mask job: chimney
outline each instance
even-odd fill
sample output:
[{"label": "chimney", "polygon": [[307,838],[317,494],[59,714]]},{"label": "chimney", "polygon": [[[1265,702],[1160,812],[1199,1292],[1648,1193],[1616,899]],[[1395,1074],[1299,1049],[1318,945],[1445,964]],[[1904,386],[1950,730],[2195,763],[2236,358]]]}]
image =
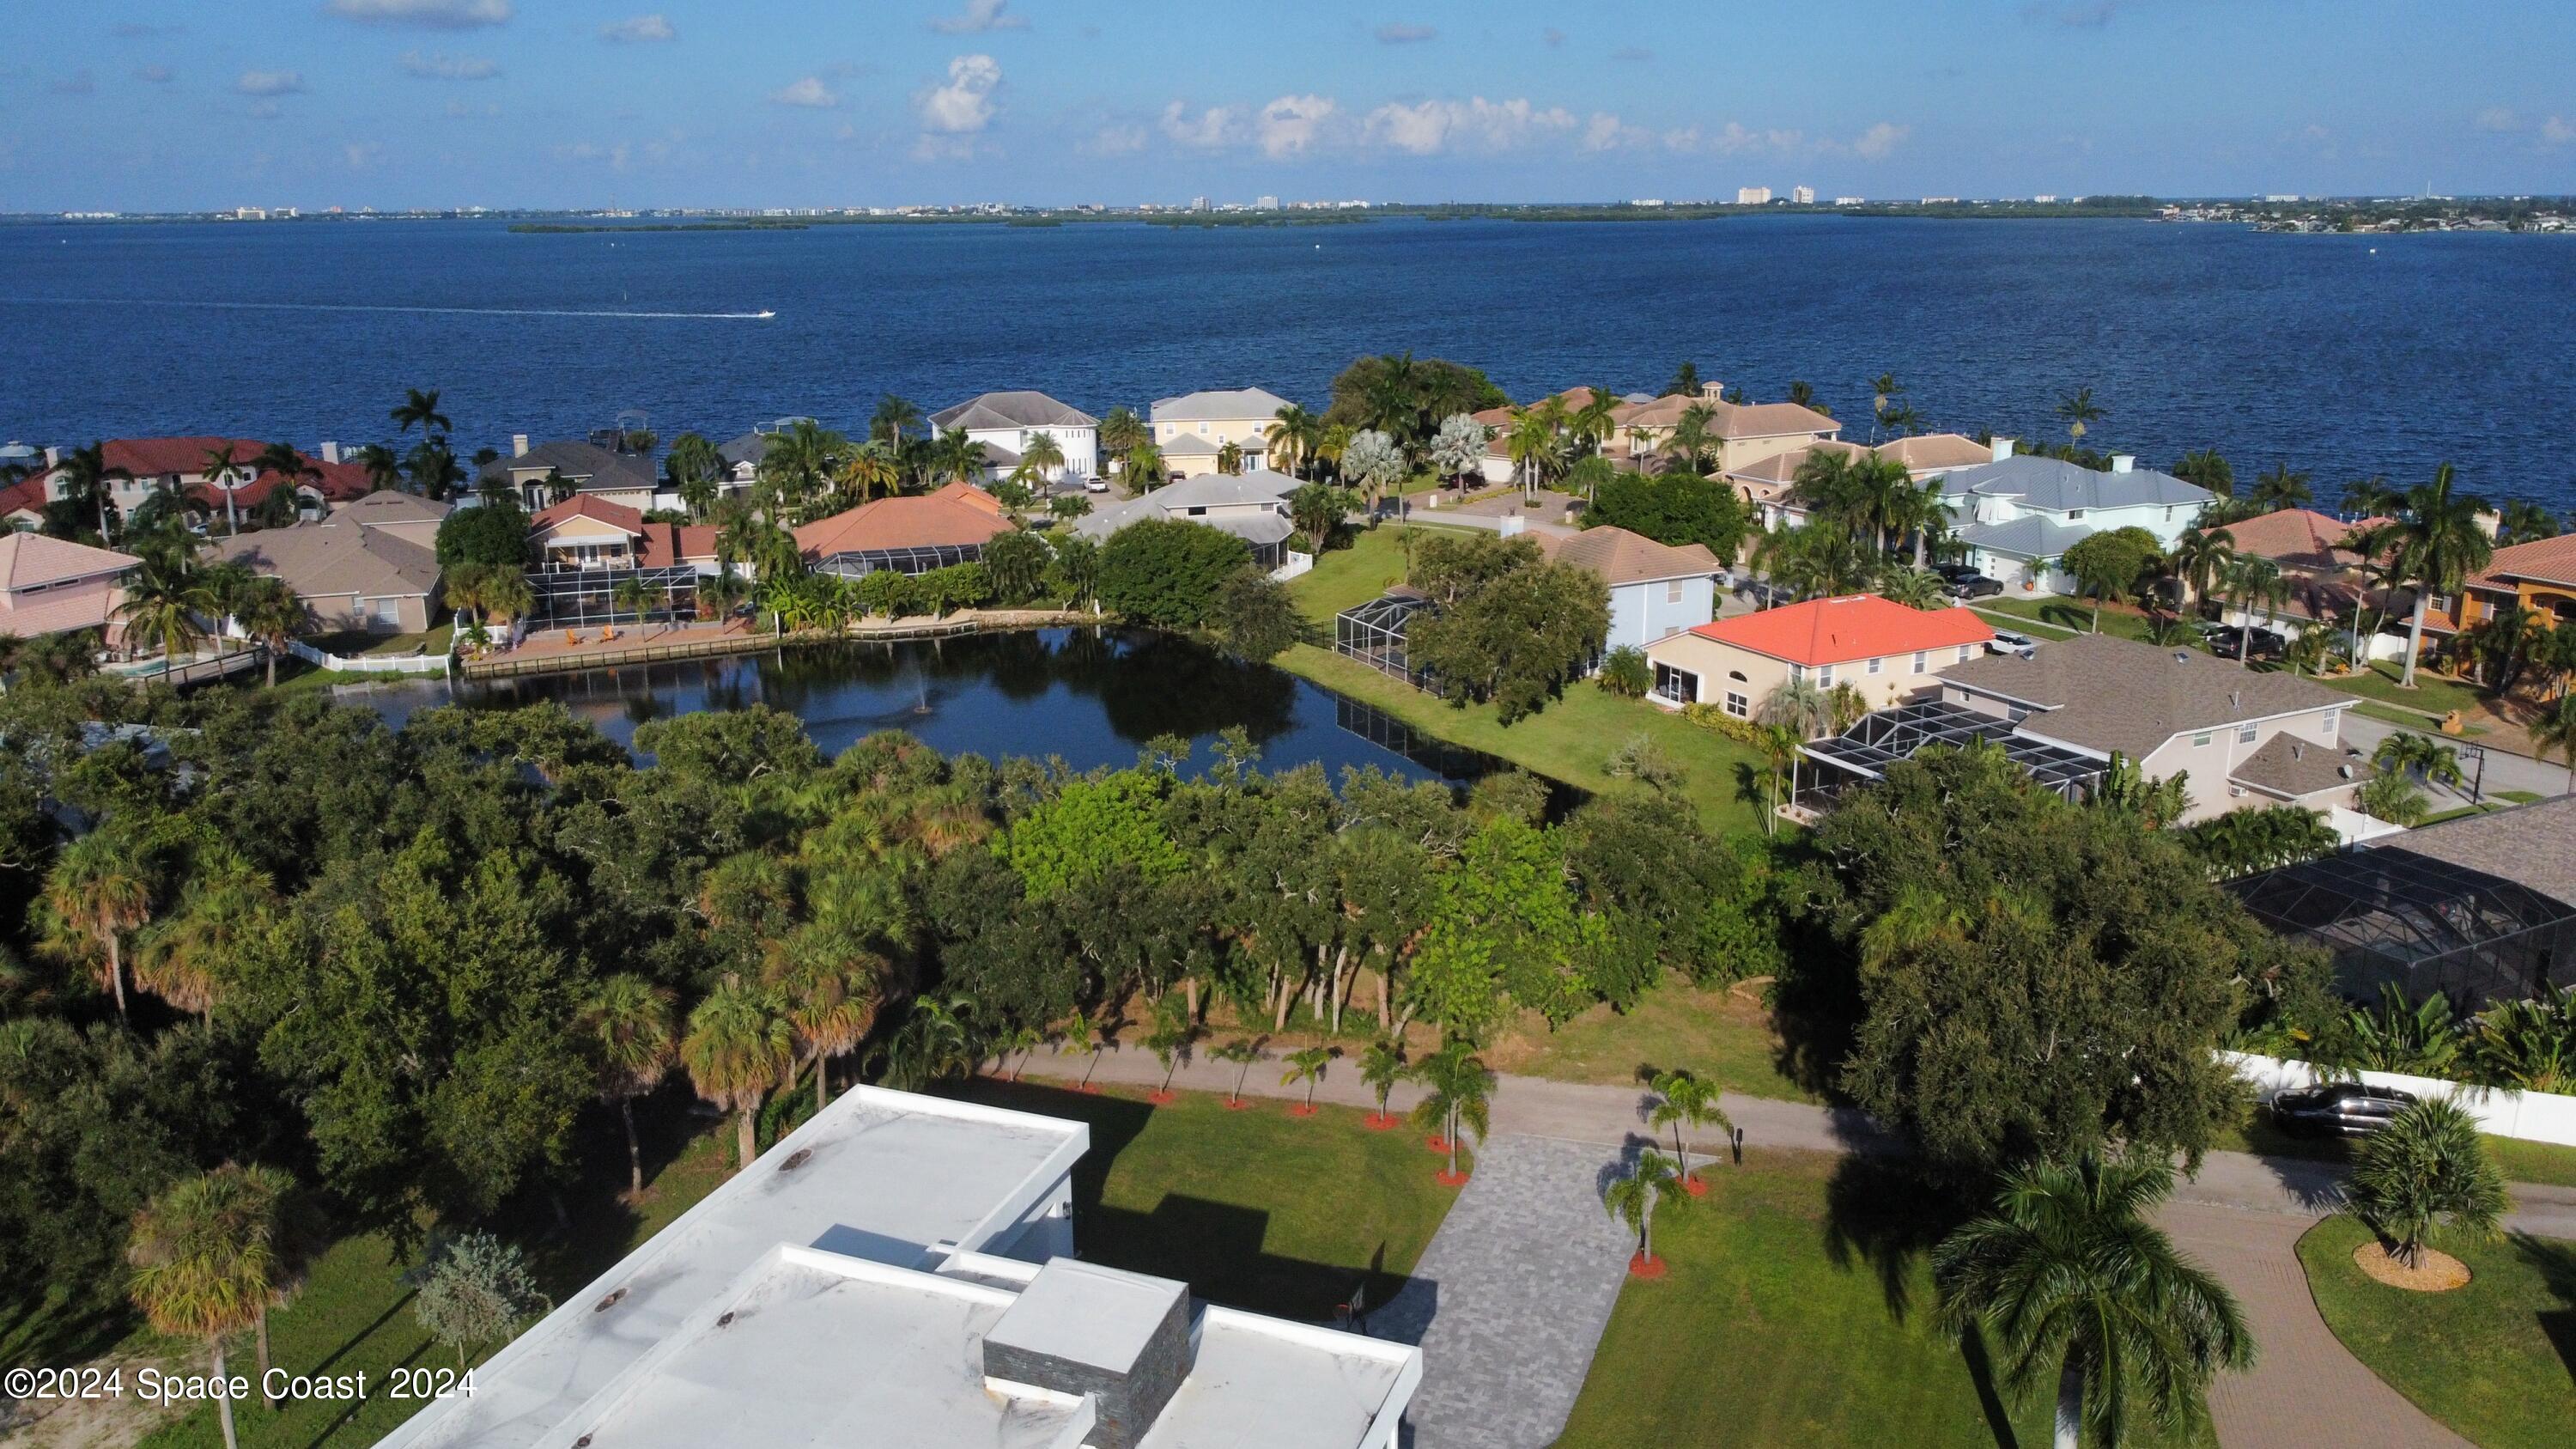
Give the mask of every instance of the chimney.
[{"label": "chimney", "polygon": [[523,457],[529,452],[529,442],[528,435],[521,433],[514,433],[511,438],[512,452],[511,456],[515,458]]},{"label": "chimney", "polygon": [[1133,1449],[1150,1431],[1191,1370],[1194,1350],[1188,1289],[1180,1283],[1057,1257],[1047,1262],[981,1339],[981,1365],[987,1386],[1008,1394],[1010,1386],[1025,1386],[1093,1401],[1098,1421],[1083,1442],[1092,1449]]},{"label": "chimney", "polygon": [[2004,461],[2014,456],[2015,440],[2008,437],[1995,437],[1991,443],[1991,461],[1996,462]]},{"label": "chimney", "polygon": [[2111,472],[2117,474],[2125,474],[2134,471],[2135,459],[2133,455],[2119,454],[2111,456]]},{"label": "chimney", "polygon": [[1705,400],[1714,402],[1722,400],[1724,391],[1724,384],[1719,381],[1703,381],[1701,388],[1701,397]]},{"label": "chimney", "polygon": [[319,455],[323,463],[336,465],[342,461],[341,457],[340,446],[336,441],[326,440],[319,444]]},{"label": "chimney", "polygon": [[61,449],[57,446],[47,446],[44,450],[44,457],[45,465],[49,470],[60,465],[61,457]]}]

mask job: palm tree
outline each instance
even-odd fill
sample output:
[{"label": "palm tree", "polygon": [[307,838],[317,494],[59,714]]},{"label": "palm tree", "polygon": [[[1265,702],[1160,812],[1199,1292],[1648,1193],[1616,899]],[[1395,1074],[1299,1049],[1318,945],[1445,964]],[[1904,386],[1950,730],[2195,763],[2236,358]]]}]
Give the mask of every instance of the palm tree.
[{"label": "palm tree", "polygon": [[271,879],[237,851],[219,844],[199,848],[175,912],[139,937],[134,972],[137,986],[178,1008],[208,1018],[222,996],[228,967],[268,928],[274,895]]},{"label": "palm tree", "polygon": [[636,615],[639,629],[647,622],[644,616],[657,597],[657,590],[639,574],[629,574],[616,582],[611,591],[611,605],[614,612],[630,612]]},{"label": "palm tree", "polygon": [[1314,1115],[1314,1093],[1329,1063],[1340,1056],[1339,1048],[1323,1045],[1315,1045],[1290,1053],[1285,1059],[1288,1067],[1280,1082],[1284,1086],[1303,1081],[1306,1087],[1306,1099],[1300,1107],[1291,1109],[1293,1115],[1310,1116]]},{"label": "palm tree", "polygon": [[1312,459],[1323,428],[1320,420],[1300,405],[1290,402],[1277,410],[1274,421],[1264,430],[1271,456],[1284,462],[1286,471],[1300,478],[1306,477],[1305,468]]},{"label": "palm tree", "polygon": [[679,1054],[701,1099],[737,1113],[739,1166],[746,1170],[757,1155],[757,1115],[767,1091],[786,1085],[795,1066],[794,1030],[779,994],[766,986],[747,983],[731,972],[691,1011]]},{"label": "palm tree", "polygon": [[2234,536],[2226,528],[2206,529],[2192,528],[2184,531],[2178,539],[2172,557],[2175,576],[2182,581],[2189,599],[2195,602],[2209,594],[2217,582],[2225,578],[2235,561]]},{"label": "palm tree", "polygon": [[887,970],[886,961],[860,945],[852,931],[825,923],[798,929],[773,960],[773,982],[788,994],[788,1018],[814,1069],[817,1113],[829,1103],[828,1067],[831,1060],[854,1049],[873,1028]]},{"label": "palm tree", "polygon": [[2426,735],[2410,730],[2397,730],[2383,737],[2371,757],[2372,767],[2385,773],[2402,773],[2429,785],[2459,785],[2466,779],[2459,763],[2457,750]]},{"label": "palm tree", "polygon": [[807,419],[799,419],[781,432],[773,434],[757,468],[764,499],[763,511],[773,523],[801,522],[812,497],[836,471],[850,447],[848,438]]},{"label": "palm tree", "polygon": [[1756,734],[1756,747],[1764,756],[1771,788],[1772,807],[1764,812],[1766,834],[1776,834],[1779,807],[1783,802],[1783,779],[1797,756],[1802,740],[1798,730],[1786,725],[1773,723],[1760,726]]},{"label": "palm tree", "polygon": [[1592,387],[1585,404],[1571,411],[1565,422],[1565,430],[1578,446],[1592,454],[1599,454],[1616,428],[1612,416],[1622,401],[1606,388]]},{"label": "palm tree", "polygon": [[2403,515],[2391,533],[2398,572],[2415,591],[2400,687],[2414,688],[2424,625],[2432,594],[2457,595],[2470,575],[2488,565],[2494,547],[2477,522],[2485,505],[2473,495],[2454,495],[2452,464],[2440,464],[2432,481],[2408,492]]},{"label": "palm tree", "polygon": [[103,442],[94,442],[87,446],[70,450],[63,457],[58,469],[62,501],[84,512],[93,512],[97,518],[100,542],[113,542],[110,518],[112,483],[117,480],[131,481],[134,475],[126,467],[106,463]]},{"label": "palm tree", "polygon": [[719,494],[719,481],[727,468],[717,444],[695,431],[687,431],[675,439],[664,465],[665,472],[693,522],[701,521]]},{"label": "palm tree", "polygon": [[2315,501],[2308,474],[2291,472],[2286,462],[2281,462],[2272,470],[2259,476],[2255,486],[2248,496],[2248,502],[2258,513],[2305,506]]},{"label": "palm tree", "polygon": [[1933,611],[1948,606],[1940,576],[1922,568],[1900,566],[1891,569],[1880,579],[1878,592],[1885,598],[1918,610]]},{"label": "palm tree", "polygon": [[1878,440],[1878,431],[1891,406],[1906,390],[1892,374],[1882,373],[1870,383],[1873,396],[1873,427],[1872,440],[1873,446]]},{"label": "palm tree", "polygon": [[1755,710],[1758,723],[1784,726],[1793,729],[1799,741],[1816,738],[1825,732],[1831,722],[1833,710],[1828,693],[1813,680],[1801,677],[1785,681],[1771,691]]},{"label": "palm tree", "polygon": [[1684,408],[1665,444],[1666,450],[1685,461],[1692,472],[1705,475],[1710,469],[1712,457],[1721,451],[1723,439],[1715,421],[1716,410],[1713,404],[1699,402]]},{"label": "palm tree", "polygon": [[2205,1386],[2218,1370],[2250,1368],[2257,1349],[2235,1300],[2211,1274],[2184,1259],[2146,1216],[2172,1189],[2172,1168],[2158,1160],[2108,1162],[2089,1155],[2071,1164],[2039,1163],[2009,1172],[1993,1207],[1947,1236],[1932,1253],[1943,1324],[1955,1337],[1977,1327],[2002,1355],[2003,1383],[2023,1394],[2057,1370],[2056,1449],[2077,1449],[2087,1430],[2100,1444],[2119,1445],[2128,1435],[2134,1403],[2143,1395],[2148,1418],[2173,1434],[2199,1419]]},{"label": "palm tree", "polygon": [[2213,448],[2204,448],[2185,454],[2175,465],[2172,472],[2176,478],[2195,485],[2220,498],[2230,497],[2233,493],[2233,471],[2227,460]]},{"label": "palm tree", "polygon": [[1380,1038],[1363,1051],[1360,1060],[1360,1079],[1375,1093],[1377,1108],[1369,1123],[1373,1128],[1391,1125],[1395,1120],[1386,1112],[1388,1101],[1396,1084],[1410,1075],[1401,1041],[1393,1038]]},{"label": "palm tree", "polygon": [[1686,359],[1679,364],[1675,374],[1662,391],[1662,396],[1697,396],[1701,390],[1701,380],[1694,361]]},{"label": "palm tree", "polygon": [[2450,1099],[2424,1099],[2405,1108],[2357,1146],[2345,1197],[2349,1211],[2378,1237],[2387,1253],[2410,1268],[2418,1263],[2424,1239],[2436,1226],[2491,1236],[2510,1205],[2502,1175],[2486,1153],[2475,1119]]},{"label": "palm tree", "polygon": [[577,1019],[576,1030],[590,1051],[598,1074],[599,1096],[618,1107],[630,1156],[630,1197],[640,1197],[643,1191],[640,1144],[632,1113],[632,1101],[655,1090],[672,1064],[678,1045],[673,992],[641,977],[620,972],[597,983]]},{"label": "palm tree", "polygon": [[1158,446],[1149,441],[1138,441],[1126,451],[1122,475],[1137,492],[1149,491],[1162,485],[1168,479],[1168,469],[1163,455]]},{"label": "palm tree", "polygon": [[2071,442],[2079,444],[2091,425],[2102,420],[2108,414],[2094,400],[2089,386],[2085,386],[2061,399],[2055,410],[2057,416],[2068,424]]},{"label": "palm tree", "polygon": [[1546,474],[1554,470],[1562,460],[1562,441],[1557,422],[1545,408],[1522,410],[1514,415],[1507,434],[1507,447],[1511,461],[1521,477],[1525,496],[1534,497]]},{"label": "palm tree", "polygon": [[1150,442],[1151,432],[1148,424],[1129,407],[1114,407],[1104,416],[1098,431],[1099,444],[1114,456],[1123,459],[1136,448]]},{"label": "palm tree", "polygon": [[[134,1268],[128,1284],[129,1296],[157,1332],[173,1338],[198,1337],[208,1342],[215,1377],[226,1378],[225,1338],[255,1328],[265,1342],[265,1313],[282,1278],[279,1223],[290,1181],[273,1169],[228,1165],[173,1183],[134,1216],[127,1254]],[[238,1440],[230,1395],[217,1394],[217,1409],[226,1449],[237,1449]]]},{"label": "palm tree", "polygon": [[1651,1245],[1651,1222],[1655,1207],[1685,1201],[1682,1178],[1673,1161],[1650,1147],[1641,1150],[1631,1170],[1614,1181],[1604,1192],[1604,1206],[1614,1218],[1621,1219],[1638,1234],[1639,1249],[1631,1264],[1631,1273],[1641,1277],[1661,1277],[1664,1267],[1653,1255]]},{"label": "palm tree", "polygon": [[869,434],[872,439],[882,439],[890,442],[899,456],[907,430],[927,429],[924,413],[918,405],[900,396],[889,393],[882,396],[871,418]]},{"label": "palm tree", "polygon": [[1041,432],[1030,438],[1021,455],[1023,465],[1051,479],[1065,467],[1066,457],[1059,441],[1051,434]]},{"label": "palm tree", "polygon": [[391,410],[389,416],[397,425],[398,434],[408,432],[417,424],[425,434],[433,432],[445,433],[452,430],[451,420],[439,409],[440,390],[406,389],[405,401]]},{"label": "palm tree", "polygon": [[237,456],[235,445],[226,441],[221,446],[210,449],[205,453],[201,468],[208,484],[223,494],[227,517],[227,536],[237,533],[237,511],[233,494],[239,482],[248,480],[235,475],[245,473],[244,465]]},{"label": "palm tree", "polygon": [[2362,518],[2392,518],[2406,507],[2405,493],[2390,485],[2384,477],[2375,476],[2353,482],[2344,489],[2341,502],[2345,511]]},{"label": "palm tree", "polygon": [[1413,1111],[1417,1124],[1439,1126],[1448,1164],[1442,1180],[1453,1185],[1465,1180],[1458,1170],[1458,1149],[1462,1132],[1472,1132],[1480,1144],[1490,1128],[1490,1093],[1495,1077],[1466,1041],[1452,1040],[1414,1066],[1412,1076],[1425,1087],[1425,1095]]},{"label": "palm tree", "polygon": [[1706,1189],[1689,1172],[1689,1157],[1683,1130],[1685,1126],[1694,1128],[1713,1123],[1732,1133],[1732,1122],[1718,1105],[1723,1088],[1702,1080],[1687,1070],[1671,1069],[1652,1075],[1648,1086],[1656,1100],[1649,1123],[1656,1128],[1671,1126],[1675,1134],[1676,1158],[1682,1178],[1695,1194]]},{"label": "palm tree", "polygon": [[2514,498],[2503,503],[2500,510],[2498,540],[2499,544],[2530,542],[2556,536],[2559,531],[2559,520],[2544,507],[2528,499]]},{"label": "palm tree", "polygon": [[357,450],[356,460],[365,471],[369,481],[371,492],[399,488],[402,479],[400,458],[392,449],[382,444],[368,444]]},{"label": "palm tree", "polygon": [[150,858],[139,840],[127,831],[110,824],[75,839],[60,850],[44,884],[49,918],[47,949],[59,959],[90,963],[111,989],[120,1017],[127,1013],[122,937],[150,921],[153,888]]},{"label": "palm tree", "polygon": [[275,688],[278,658],[290,638],[305,627],[309,616],[305,603],[284,580],[269,575],[256,578],[230,610],[240,628],[262,642],[267,651],[266,670],[268,687]]},{"label": "palm tree", "polygon": [[895,453],[885,444],[872,440],[852,448],[835,479],[846,495],[843,501],[862,506],[880,491],[891,497],[900,485],[901,471]]},{"label": "palm tree", "polygon": [[1166,1073],[1161,1085],[1148,1099],[1159,1104],[1173,1101],[1172,1078],[1201,1030],[1192,1019],[1181,995],[1167,992],[1156,1006],[1153,1027],[1143,1039],[1143,1045],[1155,1055]]},{"label": "palm tree", "polygon": [[[2536,759],[2545,760],[2550,752],[2558,752],[2569,767],[2569,791],[2576,794],[2576,694],[2564,694],[2531,723],[2528,730]],[[2562,630],[2576,626],[2561,624]]]}]

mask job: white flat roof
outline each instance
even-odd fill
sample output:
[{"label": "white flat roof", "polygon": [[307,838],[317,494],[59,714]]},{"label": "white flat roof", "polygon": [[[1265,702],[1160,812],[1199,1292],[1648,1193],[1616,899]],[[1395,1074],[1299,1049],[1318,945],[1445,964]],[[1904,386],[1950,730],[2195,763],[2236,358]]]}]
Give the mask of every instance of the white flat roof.
[{"label": "white flat roof", "polygon": [[[567,1419],[783,1243],[915,1269],[933,1262],[938,1242],[980,1248],[1054,1190],[1088,1146],[1088,1129],[1080,1123],[865,1087],[851,1090],[476,1370],[474,1396],[439,1401],[379,1441],[383,1446],[530,1445],[554,1442]],[[816,1344],[841,1356],[830,1373],[844,1378],[880,1376],[877,1369],[840,1346]],[[725,1390],[746,1405],[757,1401],[773,1387],[761,1378],[745,1378]],[[721,1435],[684,1443],[763,1442],[756,1437]]]},{"label": "white flat roof", "polygon": [[998,1343],[1063,1360],[1126,1372],[1136,1364],[1156,1332],[1188,1290],[1185,1284],[1058,1257],[1046,1263],[1019,1293],[1008,1314],[985,1335]]}]

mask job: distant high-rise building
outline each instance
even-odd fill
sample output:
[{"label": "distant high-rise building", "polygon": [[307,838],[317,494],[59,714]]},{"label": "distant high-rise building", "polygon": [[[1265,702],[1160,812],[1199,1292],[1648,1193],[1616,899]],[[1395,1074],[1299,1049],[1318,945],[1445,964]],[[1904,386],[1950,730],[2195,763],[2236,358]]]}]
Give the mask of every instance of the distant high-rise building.
[{"label": "distant high-rise building", "polygon": [[1866,203],[1866,198],[1858,196],[1836,196],[1832,204],[1837,207],[1862,205]]},{"label": "distant high-rise building", "polygon": [[2031,198],[2034,204],[2052,204],[2058,201],[2058,197],[2054,194],[2036,194]]},{"label": "distant high-rise building", "polygon": [[1192,198],[1189,209],[1194,212],[1206,212],[1212,209],[1211,199],[1203,195]]},{"label": "distant high-rise building", "polygon": [[1815,203],[1816,195],[1814,188],[1804,185],[1793,187],[1791,197],[1792,203],[1801,206],[1810,206]]},{"label": "distant high-rise building", "polygon": [[1736,196],[1736,205],[1767,205],[1772,199],[1772,191],[1767,187],[1740,187]]},{"label": "distant high-rise building", "polygon": [[1268,212],[1281,210],[1280,199],[1274,195],[1264,195],[1255,199],[1254,210]]}]

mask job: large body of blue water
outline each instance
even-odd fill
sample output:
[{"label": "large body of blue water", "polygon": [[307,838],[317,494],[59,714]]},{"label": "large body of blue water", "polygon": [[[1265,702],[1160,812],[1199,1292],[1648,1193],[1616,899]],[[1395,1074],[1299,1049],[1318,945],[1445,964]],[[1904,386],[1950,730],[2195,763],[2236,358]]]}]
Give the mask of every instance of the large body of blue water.
[{"label": "large body of blue water", "polygon": [[[1894,372],[1931,426],[2062,438],[2055,400],[2086,385],[2109,414],[2086,441],[2162,464],[2201,446],[2229,455],[2242,479],[2285,460],[2329,500],[2362,475],[2412,483],[2451,460],[2469,489],[2576,508],[2576,410],[2566,403],[2576,352],[2576,238],[2479,234],[2360,237],[2262,235],[2234,227],[2123,222],[1980,222],[1807,217],[1659,223],[1377,222],[1351,226],[1178,230],[1132,224],[831,226],[801,231],[520,235],[493,221],[0,227],[1,435],[43,444],[165,432],[372,442],[404,387],[439,387],[466,448],[588,432],[637,407],[665,439],[692,428],[721,438],[785,413],[856,427],[889,390],[935,409],[987,388],[1038,388],[1095,413],[1203,387],[1257,384],[1319,408],[1331,376],[1359,352],[1405,349],[1479,365],[1518,399],[1580,383],[1657,391],[1681,360],[1765,399],[1803,378],[1840,417],[1867,420],[1869,377]],[[766,312],[775,318],[597,314]]]}]

